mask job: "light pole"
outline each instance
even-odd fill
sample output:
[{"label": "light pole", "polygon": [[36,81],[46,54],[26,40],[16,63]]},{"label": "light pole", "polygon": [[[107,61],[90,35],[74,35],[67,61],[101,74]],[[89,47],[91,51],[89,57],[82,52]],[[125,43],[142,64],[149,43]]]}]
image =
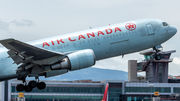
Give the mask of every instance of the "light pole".
[{"label": "light pole", "polygon": [[[154,85],[153,84],[149,84],[149,87],[151,87],[151,92],[152,92],[152,88]],[[152,99],[152,94],[151,95],[151,101]]]}]

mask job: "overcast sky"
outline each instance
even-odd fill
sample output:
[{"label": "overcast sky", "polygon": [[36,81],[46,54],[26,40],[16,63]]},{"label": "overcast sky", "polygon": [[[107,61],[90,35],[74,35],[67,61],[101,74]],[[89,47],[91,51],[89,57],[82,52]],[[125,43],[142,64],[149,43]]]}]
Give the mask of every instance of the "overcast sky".
[{"label": "overcast sky", "polygon": [[[63,34],[84,30],[89,29],[89,25],[93,28],[103,26],[110,24],[114,24],[131,20],[148,18],[159,19],[163,20],[174,26],[179,30],[180,28],[180,1],[178,0],[118,0],[28,0],[30,1],[22,0],[0,0],[0,39],[13,38],[26,42]],[[100,61],[94,67],[113,69],[127,71],[128,66],[127,65],[128,60],[132,59],[136,59],[140,62],[143,58],[143,56],[140,56],[138,52],[133,54],[125,55],[124,58],[120,56]],[[180,75],[180,39],[179,31],[175,36],[165,43],[163,44],[164,50],[174,50],[178,51],[171,56],[174,60],[171,64],[170,62],[169,74],[174,75]]]}]

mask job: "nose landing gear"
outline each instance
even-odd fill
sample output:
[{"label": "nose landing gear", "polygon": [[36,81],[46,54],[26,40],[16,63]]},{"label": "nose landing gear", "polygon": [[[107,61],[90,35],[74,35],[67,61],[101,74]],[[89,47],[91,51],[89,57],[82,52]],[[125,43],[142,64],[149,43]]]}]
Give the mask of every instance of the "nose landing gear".
[{"label": "nose landing gear", "polygon": [[[161,58],[161,55],[157,54],[162,50],[158,50],[156,47],[152,47],[154,48],[152,49],[156,51],[154,55],[154,58],[157,60],[161,60],[162,56]],[[162,47],[162,46],[161,45],[161,47]]]},{"label": "nose landing gear", "polygon": [[155,59],[157,60],[161,60],[162,57],[160,55],[156,54],[155,55]]},{"label": "nose landing gear", "polygon": [[30,92],[34,89],[33,88],[37,87],[40,91],[41,90],[46,88],[46,84],[43,82],[39,82],[39,80],[40,79],[36,78],[37,79],[38,79],[37,81],[34,80],[30,81],[27,85],[25,78],[23,78],[22,82],[23,80],[23,84],[19,84],[16,86],[16,90],[19,91],[24,91],[25,90],[26,92]]}]

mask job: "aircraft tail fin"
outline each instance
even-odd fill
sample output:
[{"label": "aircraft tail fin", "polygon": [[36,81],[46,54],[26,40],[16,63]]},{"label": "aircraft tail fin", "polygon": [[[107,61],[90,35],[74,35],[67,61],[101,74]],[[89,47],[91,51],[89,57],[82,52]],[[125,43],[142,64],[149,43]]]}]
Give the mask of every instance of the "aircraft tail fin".
[{"label": "aircraft tail fin", "polygon": [[107,101],[107,96],[109,85],[110,84],[107,84],[105,89],[102,101]]}]

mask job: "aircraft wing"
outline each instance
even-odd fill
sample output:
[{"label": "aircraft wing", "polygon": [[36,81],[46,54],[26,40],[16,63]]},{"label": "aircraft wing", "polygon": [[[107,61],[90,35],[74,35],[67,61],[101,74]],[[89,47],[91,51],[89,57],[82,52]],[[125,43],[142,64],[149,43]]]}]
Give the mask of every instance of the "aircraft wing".
[{"label": "aircraft wing", "polygon": [[27,63],[33,61],[40,60],[48,58],[55,56],[64,56],[64,54],[51,51],[36,47],[26,43],[13,39],[6,39],[4,40],[0,40],[0,43],[10,51],[6,52],[10,55],[8,56],[11,57],[17,65],[21,63]]}]

